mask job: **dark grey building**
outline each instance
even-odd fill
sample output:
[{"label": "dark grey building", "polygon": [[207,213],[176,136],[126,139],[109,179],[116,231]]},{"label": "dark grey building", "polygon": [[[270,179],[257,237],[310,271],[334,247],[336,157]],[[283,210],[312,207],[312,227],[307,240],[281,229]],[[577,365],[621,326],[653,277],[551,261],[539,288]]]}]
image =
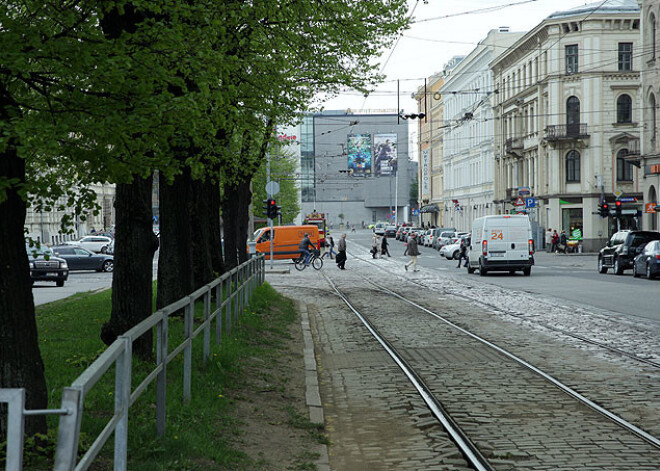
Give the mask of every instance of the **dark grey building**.
[{"label": "dark grey building", "polygon": [[326,111],[321,113],[306,115],[300,127],[301,161],[301,199],[303,216],[314,211],[325,213],[328,223],[336,228],[342,223],[358,227],[378,221],[394,221],[393,213],[397,210],[398,222],[410,221],[410,184],[417,177],[414,162],[410,162],[408,150],[408,121],[401,119],[397,120],[397,114],[356,114],[344,111]]}]

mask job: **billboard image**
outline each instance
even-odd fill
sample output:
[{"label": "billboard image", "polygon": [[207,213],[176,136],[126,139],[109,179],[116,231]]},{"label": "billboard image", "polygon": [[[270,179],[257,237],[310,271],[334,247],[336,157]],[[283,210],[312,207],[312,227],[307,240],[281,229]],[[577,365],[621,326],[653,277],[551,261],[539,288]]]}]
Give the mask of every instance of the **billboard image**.
[{"label": "billboard image", "polygon": [[353,134],[348,136],[347,150],[348,154],[348,168],[352,175],[366,176],[371,174],[372,165],[371,136],[368,134]]},{"label": "billboard image", "polygon": [[390,133],[388,134],[376,134],[374,137],[374,174],[377,176],[388,176],[396,174],[397,164],[397,133]]}]

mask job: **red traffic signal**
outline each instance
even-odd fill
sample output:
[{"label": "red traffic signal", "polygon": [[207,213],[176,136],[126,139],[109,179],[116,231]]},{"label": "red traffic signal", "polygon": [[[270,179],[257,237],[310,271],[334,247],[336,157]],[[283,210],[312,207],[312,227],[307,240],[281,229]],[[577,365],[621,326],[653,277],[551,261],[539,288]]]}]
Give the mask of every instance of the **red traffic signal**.
[{"label": "red traffic signal", "polygon": [[615,203],[617,209],[621,208],[622,203],[620,202],[622,201],[617,200]]}]

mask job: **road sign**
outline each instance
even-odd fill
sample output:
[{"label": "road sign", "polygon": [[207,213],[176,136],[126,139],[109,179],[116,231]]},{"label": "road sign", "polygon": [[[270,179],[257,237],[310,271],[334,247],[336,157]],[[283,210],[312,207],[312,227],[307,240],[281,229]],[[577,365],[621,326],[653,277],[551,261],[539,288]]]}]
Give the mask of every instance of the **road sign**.
[{"label": "road sign", "polygon": [[412,211],[412,215],[416,215],[415,216],[419,215],[419,209],[413,209]]},{"label": "road sign", "polygon": [[528,208],[532,208],[536,207],[536,199],[534,198],[525,198],[525,206]]},{"label": "road sign", "polygon": [[531,194],[531,188],[529,187],[519,187],[518,190],[518,194],[521,196],[526,196]]},{"label": "road sign", "polygon": [[515,204],[515,206],[525,206],[525,202],[523,198],[520,196],[519,196]]},{"label": "road sign", "polygon": [[618,198],[624,193],[620,190],[615,190],[613,193],[614,196]]},{"label": "road sign", "polygon": [[635,197],[621,197],[617,198],[623,203],[632,203],[637,202],[637,198]]},{"label": "road sign", "polygon": [[645,208],[645,212],[648,213],[654,213],[658,211],[658,205],[655,204],[657,203],[646,203]]},{"label": "road sign", "polygon": [[280,190],[280,186],[278,182],[274,181],[271,181],[266,184],[266,188],[265,188],[268,195],[272,196],[278,194]]}]

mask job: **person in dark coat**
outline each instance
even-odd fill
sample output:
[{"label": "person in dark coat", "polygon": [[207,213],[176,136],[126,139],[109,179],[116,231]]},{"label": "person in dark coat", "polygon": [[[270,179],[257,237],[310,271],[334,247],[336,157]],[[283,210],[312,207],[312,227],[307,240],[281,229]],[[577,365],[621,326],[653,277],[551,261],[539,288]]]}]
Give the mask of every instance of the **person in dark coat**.
[{"label": "person in dark coat", "polygon": [[339,241],[337,245],[338,251],[337,255],[335,258],[338,268],[344,270],[345,268],[345,263],[347,258],[346,253],[346,234],[344,233]]},{"label": "person in dark coat", "polygon": [[383,257],[386,253],[388,257],[392,257],[391,256],[388,249],[388,243],[386,235],[385,237],[384,235],[382,240],[381,247],[381,253]]},{"label": "person in dark coat", "polygon": [[460,242],[459,249],[459,253],[458,264],[457,268],[461,268],[461,260],[465,260],[464,268],[468,266],[468,260],[467,253],[469,245],[469,239],[465,237],[463,237]]},{"label": "person in dark coat", "polygon": [[408,263],[404,265],[405,270],[408,271],[408,268],[411,264],[413,267],[413,271],[416,272],[418,271],[417,266],[417,258],[420,252],[419,252],[417,240],[417,236],[416,232],[412,232],[408,240],[404,255],[409,255],[411,259]]}]

